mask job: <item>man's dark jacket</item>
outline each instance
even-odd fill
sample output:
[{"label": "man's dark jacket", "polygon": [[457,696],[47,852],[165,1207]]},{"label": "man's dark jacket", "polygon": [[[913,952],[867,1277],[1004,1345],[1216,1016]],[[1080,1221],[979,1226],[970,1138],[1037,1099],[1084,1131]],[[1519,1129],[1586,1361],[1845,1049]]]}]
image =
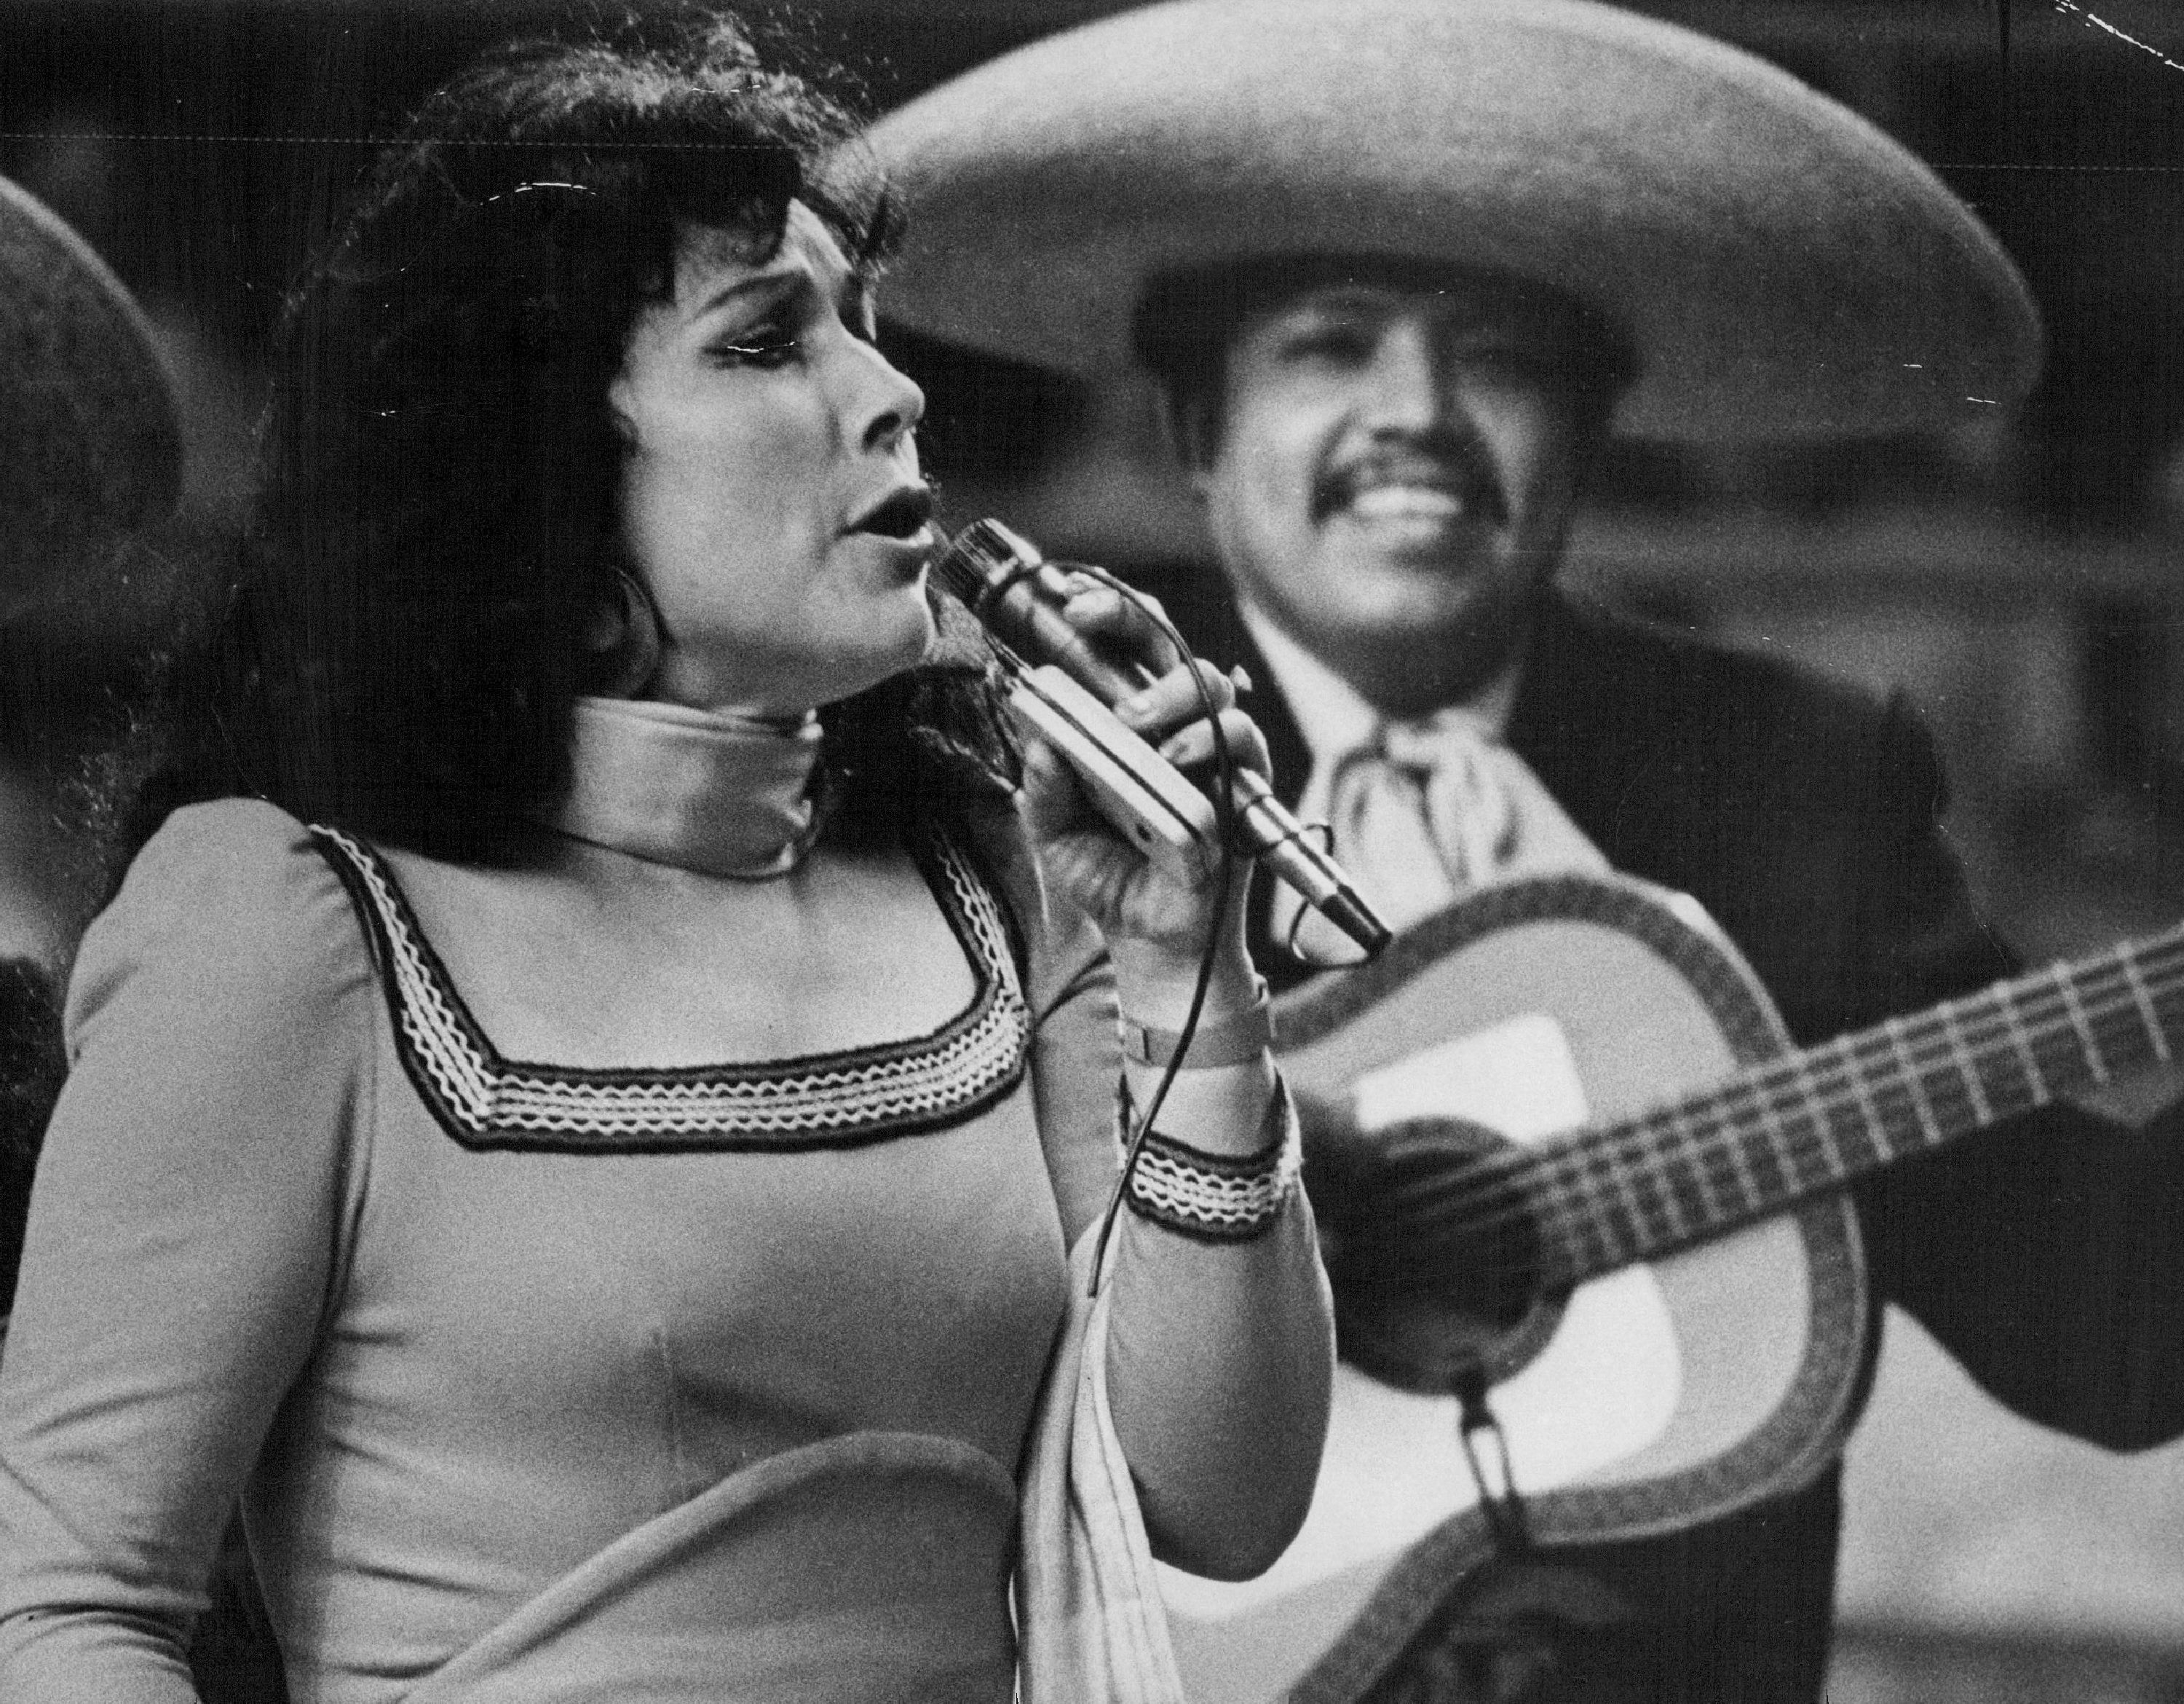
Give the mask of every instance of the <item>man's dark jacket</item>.
[{"label": "man's dark jacket", "polygon": [[[1774,661],[1701,643],[1555,599],[1542,610],[1506,734],[1509,743],[1616,869],[1697,897],[1741,947],[1801,1046],[1984,986],[2016,969],[2008,950],[1976,918],[1938,824],[1945,787],[1930,742],[1902,698],[1883,704]],[[1856,1196],[1877,1299],[1905,1306],[1996,1396],[2028,1417],[2114,1448],[2143,1447],[2184,1433],[2184,1115],[2175,1107],[2137,1137],[2073,1108],[2053,1108],[1869,1182]],[[1525,1698],[1790,1704],[1819,1699],[1827,1651],[1841,1502],[1833,1470],[1802,1493],[1674,1539],[1568,1553],[1635,1606],[1633,1633],[1574,1647],[1561,1679]],[[1248,702],[1268,738],[1279,790],[1293,803],[1311,768],[1308,752],[1234,611],[1207,576],[1159,589],[1193,645],[1221,664],[1245,659],[1262,689]],[[1374,1698],[1453,1699],[1432,1631]],[[1256,900],[1253,952],[1278,988],[1301,975],[1268,940],[1264,882]]]}]

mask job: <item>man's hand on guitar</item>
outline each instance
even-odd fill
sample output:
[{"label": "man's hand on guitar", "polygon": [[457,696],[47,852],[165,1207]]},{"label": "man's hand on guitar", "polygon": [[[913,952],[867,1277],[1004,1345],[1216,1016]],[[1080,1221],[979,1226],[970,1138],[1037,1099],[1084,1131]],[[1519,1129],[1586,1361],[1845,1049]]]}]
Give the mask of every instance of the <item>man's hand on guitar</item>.
[{"label": "man's hand on guitar", "polygon": [[2123,1075],[2100,1087],[2079,1092],[2070,1098],[2087,1110],[2134,1129],[2141,1129],[2167,1109],[2184,1101],[2184,1060],[2172,1059],[2166,1064]]}]

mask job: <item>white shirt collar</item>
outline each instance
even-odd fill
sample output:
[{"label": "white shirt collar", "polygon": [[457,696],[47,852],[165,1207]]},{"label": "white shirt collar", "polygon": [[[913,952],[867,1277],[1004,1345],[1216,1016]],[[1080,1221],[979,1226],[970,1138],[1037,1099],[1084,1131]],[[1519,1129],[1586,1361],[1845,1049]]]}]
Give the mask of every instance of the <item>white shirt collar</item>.
[{"label": "white shirt collar", "polygon": [[[1316,763],[1326,763],[1368,745],[1384,718],[1346,681],[1287,634],[1268,615],[1249,603],[1240,603],[1241,619],[1261,651]],[[1498,740],[1506,726],[1521,676],[1521,659],[1514,659],[1493,681],[1464,701],[1437,710],[1422,722],[1443,727],[1454,721],[1469,721],[1484,738]]]}]

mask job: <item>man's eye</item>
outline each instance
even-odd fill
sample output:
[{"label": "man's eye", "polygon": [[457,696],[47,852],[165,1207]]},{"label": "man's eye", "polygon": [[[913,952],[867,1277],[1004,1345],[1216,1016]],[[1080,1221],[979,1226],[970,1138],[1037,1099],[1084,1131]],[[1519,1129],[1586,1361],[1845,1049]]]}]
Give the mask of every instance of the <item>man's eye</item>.
[{"label": "man's eye", "polygon": [[1527,346],[1485,345],[1460,351],[1457,357],[1464,370],[1485,383],[1535,385],[1559,376],[1560,369],[1549,352]]},{"label": "man's eye", "polygon": [[774,368],[786,365],[799,355],[800,339],[784,327],[763,327],[711,345],[710,353],[722,364]]},{"label": "man's eye", "polygon": [[1342,325],[1325,325],[1300,329],[1284,340],[1284,351],[1290,358],[1351,362],[1370,359],[1374,338],[1365,328]]}]

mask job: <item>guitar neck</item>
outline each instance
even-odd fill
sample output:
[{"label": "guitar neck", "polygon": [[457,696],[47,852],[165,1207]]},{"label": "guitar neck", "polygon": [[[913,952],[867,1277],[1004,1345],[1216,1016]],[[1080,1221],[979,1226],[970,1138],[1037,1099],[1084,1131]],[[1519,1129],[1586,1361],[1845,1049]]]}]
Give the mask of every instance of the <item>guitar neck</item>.
[{"label": "guitar neck", "polygon": [[1897,1019],[1746,1070],[1706,1092],[1580,1135],[1540,1152],[1524,1176],[1524,1193],[1549,1227],[1553,1277],[1570,1283],[1691,1246],[1969,1133],[2184,1051],[2184,928],[2083,961],[2025,976],[1911,1018]]}]

